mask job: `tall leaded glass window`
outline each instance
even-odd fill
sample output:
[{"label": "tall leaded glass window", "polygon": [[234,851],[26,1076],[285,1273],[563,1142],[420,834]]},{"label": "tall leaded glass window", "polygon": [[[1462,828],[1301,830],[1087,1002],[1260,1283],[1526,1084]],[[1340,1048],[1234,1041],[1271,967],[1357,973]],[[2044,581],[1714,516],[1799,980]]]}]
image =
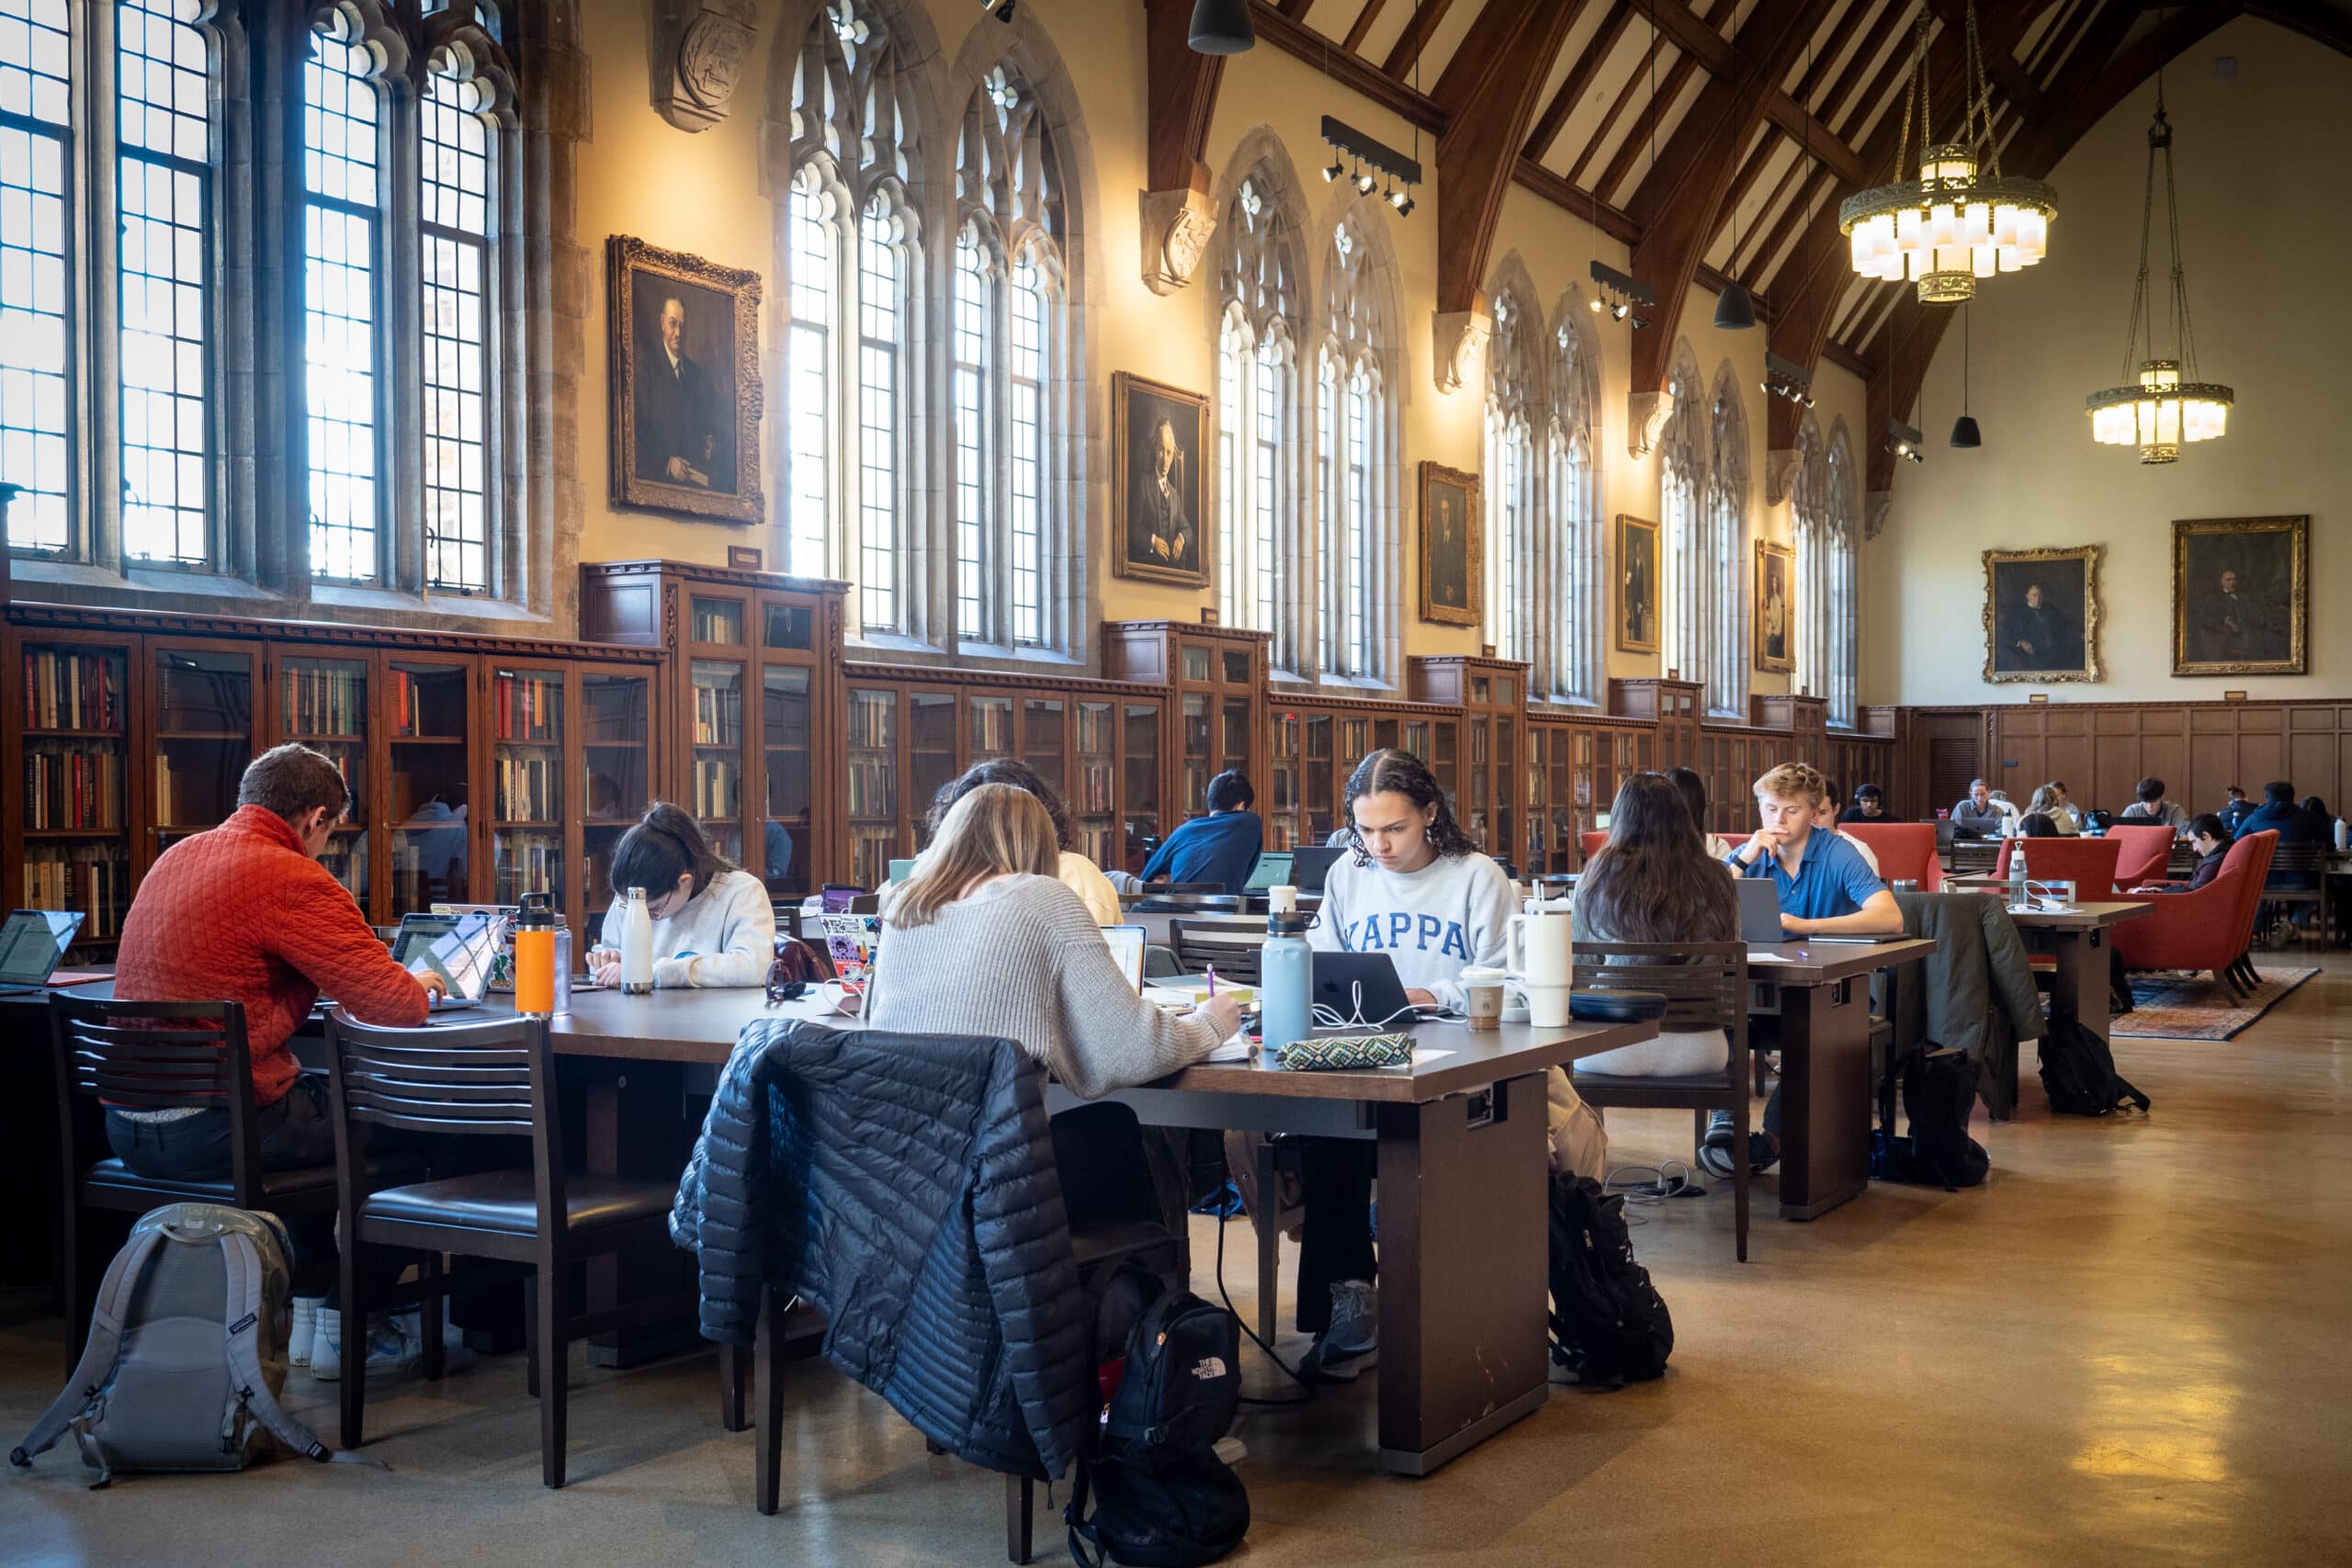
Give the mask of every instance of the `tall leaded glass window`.
[{"label": "tall leaded glass window", "polygon": [[209,374],[210,129],[206,44],[195,25],[197,0],[123,0],[117,12],[120,334],[122,533],[126,557],[158,562],[202,564],[209,553],[207,390]]},{"label": "tall leaded glass window", "polygon": [[368,78],[374,61],[368,50],[344,36],[350,24],[341,13],[330,13],[329,31],[315,33],[303,73],[304,400],[312,576],[370,582],[381,572],[379,542],[377,387],[379,96]]},{"label": "tall leaded glass window", "polygon": [[822,578],[831,570],[827,549],[831,509],[832,335],[838,282],[834,228],[826,212],[831,199],[815,168],[804,166],[796,175],[787,202],[786,230],[789,256],[791,319],[787,353],[787,417],[792,464],[787,570],[801,575]]},{"label": "tall leaded glass window", "polygon": [[968,225],[957,240],[953,284],[951,344],[956,555],[956,626],[959,637],[976,638],[982,636],[991,491],[986,455],[991,418],[988,354],[992,292],[988,257],[977,231]]},{"label": "tall leaded glass window", "polygon": [[1372,465],[1374,409],[1371,377],[1360,370],[1351,374],[1340,398],[1342,410],[1343,502],[1340,515],[1340,632],[1339,672],[1362,677],[1373,673],[1370,539],[1374,479]]},{"label": "tall leaded glass window", "polygon": [[1704,506],[1703,659],[1700,667],[1707,685],[1707,703],[1713,713],[1744,720],[1747,717],[1750,660],[1749,633],[1752,617],[1747,583],[1745,510],[1747,494],[1747,429],[1737,385],[1727,367],[1718,378],[1713,393],[1713,466]]},{"label": "tall leaded glass window", "polygon": [[1592,412],[1598,378],[1579,331],[1579,311],[1568,310],[1555,337],[1560,354],[1554,371],[1554,421],[1545,528],[1555,554],[1555,588],[1548,605],[1553,658],[1550,677],[1553,696],[1596,703],[1601,699],[1607,596],[1602,588],[1603,526],[1593,454]]},{"label": "tall leaded glass window", "polygon": [[1541,661],[1537,610],[1549,563],[1534,524],[1541,509],[1540,469],[1534,456],[1535,431],[1547,421],[1546,385],[1541,350],[1541,315],[1520,288],[1498,288],[1493,306],[1495,327],[1488,352],[1484,501],[1486,505],[1485,620],[1488,638],[1502,658],[1530,661],[1538,688],[1548,684]]},{"label": "tall leaded glass window", "polygon": [[1661,498],[1660,642],[1663,666],[1688,680],[1706,680],[1712,633],[1707,618],[1710,575],[1703,520],[1703,491],[1708,479],[1703,456],[1707,423],[1703,410],[1704,387],[1686,346],[1674,362],[1668,390],[1674,406],[1659,442]]},{"label": "tall leaded glass window", "polygon": [[1382,678],[1385,614],[1383,586],[1395,581],[1382,567],[1395,553],[1383,520],[1389,514],[1393,466],[1384,368],[1389,329],[1369,283],[1369,258],[1352,217],[1335,226],[1329,254],[1323,344],[1319,355],[1317,446],[1318,475],[1328,464],[1332,480],[1318,486],[1318,585],[1306,600],[1318,617],[1323,670],[1330,674],[1363,680]]},{"label": "tall leaded glass window", "polygon": [[1008,475],[1014,641],[1027,646],[1044,641],[1045,338],[1049,301],[1041,271],[1033,254],[1024,254],[1012,269],[1008,291],[1010,351],[1007,418],[1011,462]]},{"label": "tall leaded glass window", "polygon": [[484,117],[488,98],[483,87],[445,66],[431,73],[420,111],[423,500],[424,511],[424,575],[428,588],[473,592],[490,587],[489,374],[491,202],[491,128]]},{"label": "tall leaded glass window", "polygon": [[892,630],[898,626],[898,570],[899,550],[900,379],[905,342],[901,290],[901,261],[891,231],[896,224],[888,198],[877,191],[861,215],[858,249],[859,294],[858,343],[858,579],[861,619],[866,630]]},{"label": "tall leaded glass window", "polygon": [[61,554],[71,547],[69,439],[71,303],[68,278],[75,256],[65,209],[72,132],[70,96],[74,43],[65,0],[0,0],[0,474],[22,489],[9,508],[7,546]]},{"label": "tall leaded glass window", "polygon": [[1831,723],[1850,727],[1858,722],[1859,621],[1858,558],[1860,536],[1857,468],[1848,433],[1841,421],[1833,430],[1825,458],[1825,527],[1829,583],[1826,641],[1828,718]]},{"label": "tall leaded glass window", "polygon": [[[1226,624],[1274,633],[1273,660],[1280,669],[1298,670],[1307,663],[1293,584],[1311,576],[1311,562],[1300,554],[1292,436],[1297,319],[1296,259],[1291,230],[1274,201],[1269,177],[1260,171],[1243,179],[1229,206],[1220,296],[1223,305],[1218,346],[1216,554],[1220,614]],[[1197,537],[1184,547],[1197,559]]]}]

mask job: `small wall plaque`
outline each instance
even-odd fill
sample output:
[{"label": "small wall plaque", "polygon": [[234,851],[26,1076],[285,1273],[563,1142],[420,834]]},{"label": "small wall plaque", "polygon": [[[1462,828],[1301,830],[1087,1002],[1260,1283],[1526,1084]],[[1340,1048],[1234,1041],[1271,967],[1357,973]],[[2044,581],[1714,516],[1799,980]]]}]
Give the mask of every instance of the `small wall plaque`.
[{"label": "small wall plaque", "polygon": [[760,547],[729,546],[728,550],[728,565],[730,570],[736,570],[758,571],[763,570],[763,551]]}]

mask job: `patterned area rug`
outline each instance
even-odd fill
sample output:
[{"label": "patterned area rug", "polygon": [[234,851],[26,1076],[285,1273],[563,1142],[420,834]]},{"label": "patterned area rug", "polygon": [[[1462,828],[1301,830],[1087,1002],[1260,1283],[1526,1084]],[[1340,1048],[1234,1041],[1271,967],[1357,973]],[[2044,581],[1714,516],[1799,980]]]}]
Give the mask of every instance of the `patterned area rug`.
[{"label": "patterned area rug", "polygon": [[2279,1000],[2319,972],[2317,968],[2267,968],[2256,965],[2261,984],[2251,997],[2240,1001],[2230,987],[2212,979],[2211,975],[2135,975],[2132,980],[2136,1004],[2133,1011],[2112,1020],[2114,1036],[2225,1041],[2251,1025]]}]

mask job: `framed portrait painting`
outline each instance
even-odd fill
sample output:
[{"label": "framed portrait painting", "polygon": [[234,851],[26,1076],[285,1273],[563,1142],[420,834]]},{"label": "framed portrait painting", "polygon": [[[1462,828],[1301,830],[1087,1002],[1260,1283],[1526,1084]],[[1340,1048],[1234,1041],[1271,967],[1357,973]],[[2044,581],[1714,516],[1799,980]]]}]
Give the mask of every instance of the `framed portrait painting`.
[{"label": "framed portrait painting", "polygon": [[2173,672],[2175,676],[2308,673],[2308,515],[2177,521],[2173,522]]},{"label": "framed portrait painting", "polygon": [[1120,371],[1114,376],[1114,537],[1120,542],[1112,560],[1118,576],[1199,588],[1210,585],[1211,503],[1206,455],[1208,409],[1207,397]]},{"label": "framed portrait painting", "polygon": [[1420,465],[1419,501],[1419,614],[1422,620],[1438,624],[1476,626],[1482,619],[1482,565],[1479,503],[1480,481],[1477,476],[1424,460]]},{"label": "framed portrait painting", "polygon": [[751,523],[763,518],[758,431],[763,405],[757,341],[762,281],[756,271],[726,267],[686,254],[664,250],[628,235],[608,240],[613,502],[618,505],[696,518]]},{"label": "framed portrait painting", "polygon": [[1794,668],[1792,641],[1793,612],[1792,592],[1794,553],[1791,547],[1759,539],[1755,544],[1754,610],[1752,619],[1755,629],[1754,668],[1761,672],[1792,673]]},{"label": "framed portrait painting", "polygon": [[1660,650],[1657,606],[1659,525],[1621,513],[1617,519],[1615,592],[1614,599],[1615,647],[1622,651],[1654,654]]},{"label": "framed portrait painting", "polygon": [[1986,578],[1983,617],[1987,649],[1984,680],[1992,683],[2091,682],[2101,679],[2098,640],[2101,615],[2098,577],[2104,547],[2097,546],[2023,550],[1985,549],[1982,554]]}]

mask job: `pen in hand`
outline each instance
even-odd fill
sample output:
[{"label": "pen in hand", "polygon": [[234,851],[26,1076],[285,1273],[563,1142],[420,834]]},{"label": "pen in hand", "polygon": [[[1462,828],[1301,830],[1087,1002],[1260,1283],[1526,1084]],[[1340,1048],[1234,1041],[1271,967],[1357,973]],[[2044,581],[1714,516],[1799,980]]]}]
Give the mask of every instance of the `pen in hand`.
[{"label": "pen in hand", "polygon": [[1206,965],[1206,976],[1208,983],[1208,995],[1213,998],[1216,995],[1216,978],[1214,964]]}]

